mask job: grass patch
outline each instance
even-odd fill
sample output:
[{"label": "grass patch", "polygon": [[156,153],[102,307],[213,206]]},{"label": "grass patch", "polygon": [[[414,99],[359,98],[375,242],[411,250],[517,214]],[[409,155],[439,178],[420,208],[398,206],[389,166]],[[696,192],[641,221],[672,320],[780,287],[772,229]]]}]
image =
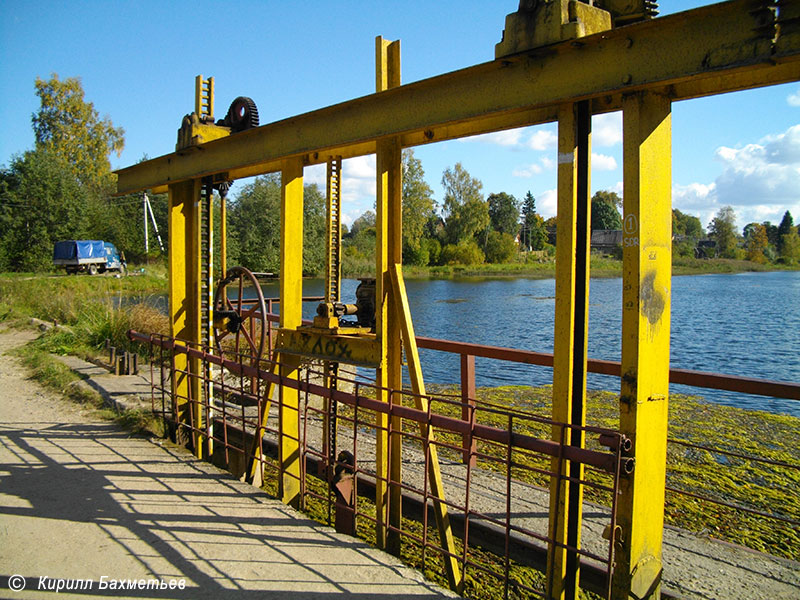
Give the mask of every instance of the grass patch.
[{"label": "grass patch", "polygon": [[51,351],[58,348],[70,334],[63,332],[51,332],[15,350],[14,354],[21,358],[23,365],[30,370],[32,379],[44,387],[71,401],[91,409],[93,415],[104,420],[113,421],[123,428],[134,433],[165,437],[166,431],[163,421],[148,411],[132,410],[118,411],[107,406],[100,395],[95,391],[79,384],[82,378],[65,365],[52,356]]},{"label": "grass patch", "polygon": [[42,350],[61,355],[72,354],[85,358],[98,356],[107,339],[120,351],[131,351],[148,357],[151,350],[149,346],[133,343],[125,336],[128,329],[165,334],[168,330],[168,318],[149,301],[154,294],[163,294],[166,289],[166,280],[156,274],[130,277],[48,276],[15,276],[0,275],[0,321],[8,322],[33,317],[67,326],[70,330],[45,335],[38,344]]}]

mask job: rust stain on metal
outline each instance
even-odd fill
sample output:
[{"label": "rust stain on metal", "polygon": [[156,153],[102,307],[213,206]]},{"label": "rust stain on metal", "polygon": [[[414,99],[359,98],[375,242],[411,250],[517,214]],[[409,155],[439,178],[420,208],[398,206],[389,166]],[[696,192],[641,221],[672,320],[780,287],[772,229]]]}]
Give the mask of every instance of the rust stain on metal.
[{"label": "rust stain on metal", "polygon": [[651,271],[644,276],[640,288],[640,311],[648,320],[651,325],[654,325],[660,321],[666,306],[666,302],[665,297],[662,291],[656,289],[655,285],[656,271]]}]

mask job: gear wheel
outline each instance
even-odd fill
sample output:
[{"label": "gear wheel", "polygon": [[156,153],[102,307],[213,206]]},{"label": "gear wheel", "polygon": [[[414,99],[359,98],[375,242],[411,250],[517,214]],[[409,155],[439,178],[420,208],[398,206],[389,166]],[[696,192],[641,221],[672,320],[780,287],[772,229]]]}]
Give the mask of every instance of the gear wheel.
[{"label": "gear wheel", "polygon": [[239,132],[259,126],[259,119],[258,110],[254,101],[250,97],[239,96],[231,104],[225,118],[217,124],[230,127],[233,132]]}]

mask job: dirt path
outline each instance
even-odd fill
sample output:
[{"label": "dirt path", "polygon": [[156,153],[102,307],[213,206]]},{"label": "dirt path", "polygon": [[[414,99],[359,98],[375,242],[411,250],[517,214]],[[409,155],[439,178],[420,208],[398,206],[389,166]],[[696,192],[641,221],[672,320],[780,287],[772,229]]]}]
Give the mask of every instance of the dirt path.
[{"label": "dirt path", "polygon": [[0,598],[43,598],[60,591],[59,597],[140,598],[326,598],[332,594],[356,594],[364,598],[386,599],[400,597],[439,598],[448,594],[390,556],[314,522],[208,464],[194,459],[185,452],[163,448],[158,442],[137,437],[93,416],[91,411],[61,399],[25,378],[25,369],[5,352],[31,338],[32,333],[0,330]]}]

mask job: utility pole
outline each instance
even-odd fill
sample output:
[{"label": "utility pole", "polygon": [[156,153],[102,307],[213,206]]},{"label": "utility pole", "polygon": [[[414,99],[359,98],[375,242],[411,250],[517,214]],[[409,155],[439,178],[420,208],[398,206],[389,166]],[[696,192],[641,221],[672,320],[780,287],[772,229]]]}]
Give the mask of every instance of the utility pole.
[{"label": "utility pole", "polygon": [[145,254],[146,264],[150,263],[149,262],[149,252],[148,229],[148,198],[146,192],[143,192],[143,207],[144,229],[144,234]]},{"label": "utility pole", "polygon": [[[164,252],[164,248],[153,212],[151,203],[145,192],[144,196],[147,208],[149,212],[154,231],[156,235],[160,250],[163,255]],[[147,243],[147,228],[145,238]]]}]

